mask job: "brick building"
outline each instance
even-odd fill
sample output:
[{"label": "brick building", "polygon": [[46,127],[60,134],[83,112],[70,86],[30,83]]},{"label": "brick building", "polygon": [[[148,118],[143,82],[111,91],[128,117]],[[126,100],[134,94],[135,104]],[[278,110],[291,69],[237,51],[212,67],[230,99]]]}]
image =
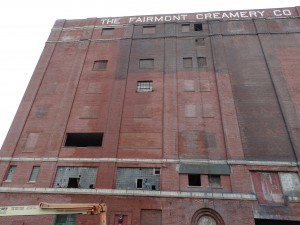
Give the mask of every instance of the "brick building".
[{"label": "brick building", "polygon": [[[294,225],[300,223],[300,192],[299,175],[300,141],[300,7],[271,9],[112,18],[93,18],[74,20],[57,20],[52,30],[12,125],[0,152],[0,205],[35,205],[42,201],[56,203],[108,203],[108,225],[242,225]],[[28,225],[97,224],[99,217],[78,215],[56,216],[39,216],[0,217],[0,224]]]}]

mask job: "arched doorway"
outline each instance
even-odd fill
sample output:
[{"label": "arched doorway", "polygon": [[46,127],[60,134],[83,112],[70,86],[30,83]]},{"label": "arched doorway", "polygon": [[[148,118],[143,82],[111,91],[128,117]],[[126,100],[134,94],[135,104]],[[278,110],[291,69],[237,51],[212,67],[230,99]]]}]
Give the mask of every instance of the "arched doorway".
[{"label": "arched doorway", "polygon": [[225,224],[222,218],[215,210],[207,208],[204,208],[197,211],[196,211],[192,218],[192,225],[225,225]]}]

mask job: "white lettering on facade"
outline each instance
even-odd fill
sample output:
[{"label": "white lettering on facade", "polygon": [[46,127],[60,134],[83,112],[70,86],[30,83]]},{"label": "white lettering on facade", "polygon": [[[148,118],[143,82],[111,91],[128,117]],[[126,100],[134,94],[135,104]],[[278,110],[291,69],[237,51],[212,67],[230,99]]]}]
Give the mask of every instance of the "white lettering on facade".
[{"label": "white lettering on facade", "polygon": [[[100,20],[103,25],[111,25],[125,23],[135,24],[140,23],[154,23],[159,22],[182,21],[186,21],[188,14],[177,14],[176,15],[172,15],[150,16],[145,16],[124,18],[104,18]],[[260,10],[250,11],[237,11],[221,12],[201,13],[195,14],[190,14],[191,21],[193,15],[196,20],[201,20],[224,19],[232,19],[255,18],[261,18],[265,16],[265,11]],[[291,10],[287,9],[275,9],[273,10],[267,11],[277,17],[284,16],[291,16],[292,14]],[[127,18],[127,23],[126,21]]]}]

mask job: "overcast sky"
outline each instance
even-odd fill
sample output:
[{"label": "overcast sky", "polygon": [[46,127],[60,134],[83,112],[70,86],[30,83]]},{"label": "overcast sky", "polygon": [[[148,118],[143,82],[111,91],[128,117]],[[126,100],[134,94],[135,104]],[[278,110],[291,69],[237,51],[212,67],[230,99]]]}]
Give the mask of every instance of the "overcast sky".
[{"label": "overcast sky", "polygon": [[0,141],[1,147],[32,74],[40,56],[51,29],[56,19],[77,19],[93,17],[107,17],[141,15],[204,12],[211,11],[234,10],[271,8],[292,7],[300,5],[299,0],[259,0],[244,1],[242,0],[212,0],[204,1],[196,0],[174,1],[153,0],[145,1],[130,0],[126,1],[122,0],[112,0],[106,1],[86,0],[82,1],[76,0],[69,1],[65,0],[39,1],[35,0],[19,1],[1,1],[0,6],[1,32],[0,37]]}]

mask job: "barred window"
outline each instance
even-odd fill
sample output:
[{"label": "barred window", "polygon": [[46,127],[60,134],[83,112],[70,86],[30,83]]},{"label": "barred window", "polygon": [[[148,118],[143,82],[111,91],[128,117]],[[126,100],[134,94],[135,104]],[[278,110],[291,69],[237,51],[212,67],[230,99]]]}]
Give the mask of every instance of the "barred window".
[{"label": "barred window", "polygon": [[153,91],[152,81],[138,81],[137,86],[137,92],[149,92]]}]

